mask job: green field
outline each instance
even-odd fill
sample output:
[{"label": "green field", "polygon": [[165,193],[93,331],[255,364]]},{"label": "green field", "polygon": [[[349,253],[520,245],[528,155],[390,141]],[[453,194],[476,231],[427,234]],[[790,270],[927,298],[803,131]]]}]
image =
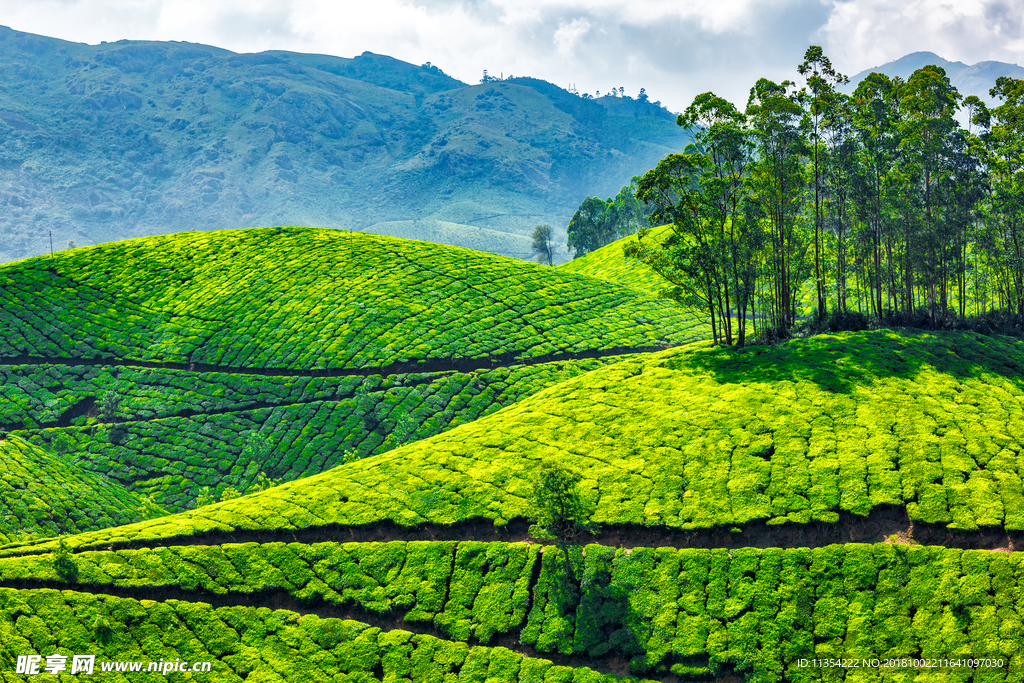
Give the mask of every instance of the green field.
[{"label": "green field", "polygon": [[191,507],[205,493],[217,498],[229,490],[242,492],[264,479],[293,480],[462,425],[548,386],[619,359],[617,354],[647,350],[701,336],[701,328],[682,310],[626,289],[532,264],[471,251],[380,236],[304,228],[191,233],[86,248],[11,264],[0,269],[0,364],[5,393],[0,397],[0,427],[54,454],[73,457],[84,467],[176,511]]},{"label": "green field", "polygon": [[[549,669],[535,657],[574,657],[573,662],[628,661],[627,671],[638,676],[691,678],[735,672],[757,682],[839,680],[828,667],[800,665],[803,659],[989,658],[1001,664],[978,668],[980,681],[1018,680],[1024,672],[1019,633],[1023,619],[1018,596],[1024,581],[1024,569],[1018,555],[923,546],[849,544],[807,549],[704,549],[576,547],[568,574],[562,551],[550,546],[471,542],[323,543],[168,547],[77,554],[78,582],[71,586],[56,574],[47,555],[0,561],[4,579],[49,587],[16,591],[0,589],[0,657],[35,649],[44,654],[93,647],[98,638],[110,659],[153,659],[178,656],[214,662],[217,680],[234,680],[238,674],[320,676],[355,670],[420,681],[447,680],[443,666],[462,666],[453,680],[597,680],[585,669]],[[169,589],[191,591],[197,603],[94,596],[105,591],[158,594]],[[211,605],[273,595],[300,612]],[[380,631],[329,615],[392,620],[418,632]],[[911,680],[915,666],[894,667],[885,673],[865,667],[862,680]],[[498,666],[477,678],[464,669],[475,659]]]},{"label": "green field", "polygon": [[[630,288],[651,296],[657,296],[667,285],[650,267],[640,261],[626,258],[623,253],[624,244],[637,239],[634,234],[615,241],[596,250],[560,265],[559,269],[566,272],[583,274],[607,280]],[[662,226],[652,229],[650,235],[652,239],[662,239],[668,235],[669,226]]]},{"label": "green field", "polygon": [[[457,683],[594,683],[621,676],[662,681],[1016,681],[1024,677],[1021,600],[1024,572],[1015,547],[1024,532],[1024,348],[1017,339],[968,333],[886,329],[815,336],[742,349],[712,347],[691,315],[654,295],[614,243],[575,262],[578,272],[390,237],[304,228],[157,236],[0,266],[0,472],[0,680],[25,680],[13,671],[18,655],[95,654],[99,661],[181,659],[212,662],[210,674],[173,674],[184,680]],[[574,545],[530,538],[536,473],[546,461],[577,472],[601,535]],[[841,668],[800,663],[824,659],[921,659],[993,658],[994,666]],[[161,675],[104,672],[102,681],[165,680]]]}]

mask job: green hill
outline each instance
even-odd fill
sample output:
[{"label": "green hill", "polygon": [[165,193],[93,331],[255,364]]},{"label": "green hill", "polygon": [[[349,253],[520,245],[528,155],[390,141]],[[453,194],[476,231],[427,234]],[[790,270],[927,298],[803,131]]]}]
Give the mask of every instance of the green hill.
[{"label": "green hill", "polygon": [[[634,234],[620,239],[596,250],[560,265],[559,268],[565,272],[578,273],[607,280],[636,290],[650,296],[657,296],[660,291],[666,287],[666,282],[645,264],[633,259],[627,259],[623,254],[623,246],[629,241],[637,239]],[[669,226],[659,226],[651,231],[652,238],[660,238],[667,235],[670,230]]]},{"label": "green hill", "polygon": [[[620,675],[667,683],[691,681],[1016,680],[1021,675],[1022,563],[1014,549],[1024,536],[1024,490],[1018,465],[1024,436],[1024,348],[1018,340],[967,333],[878,330],[797,339],[775,346],[720,349],[699,341],[703,328],[672,303],[651,298],[612,244],[576,266],[590,275],[460,249],[375,235],[303,227],[181,234],[78,249],[0,266],[0,485],[0,680],[24,680],[15,670],[20,657],[95,654],[98,680],[153,679],[147,665],[186,662],[210,669],[178,677],[216,681],[474,683],[613,683]],[[535,474],[546,460],[576,471],[601,529],[589,545],[539,542],[529,536]],[[211,495],[225,500],[183,511]]]},{"label": "green hill", "polygon": [[[274,51],[246,55],[194,43],[125,40],[97,45],[74,43],[0,27],[0,224],[0,262],[50,252],[49,232],[58,250],[72,240],[81,245],[177,231],[301,224],[360,230],[383,222],[448,222],[528,238],[537,223],[564,226],[588,192],[608,196],[669,153],[681,150],[691,139],[666,109],[624,98],[583,99],[542,80],[524,78],[469,86],[428,65],[419,66],[367,52],[352,58]],[[482,240],[484,249],[518,256],[505,239]]]},{"label": "green hill", "polygon": [[580,472],[597,505],[594,521],[604,524],[691,529],[838,522],[842,513],[863,517],[874,511],[904,508],[911,522],[963,530],[986,528],[1024,530],[1024,495],[1015,455],[1024,438],[1020,419],[1024,354],[1017,342],[957,333],[899,335],[881,331],[817,337],[739,353],[691,347],[631,358],[558,384],[486,417],[435,436],[252,496],[173,516],[74,537],[80,547],[104,547],[113,542],[151,542],[217,532],[325,526],[357,527],[386,521],[410,527],[426,523],[445,525],[482,519],[499,526],[530,516],[531,474],[542,459],[553,458]]},{"label": "green hill", "polygon": [[85,531],[118,525],[163,514],[162,508],[97,474],[85,470],[65,455],[53,454],[32,445],[15,436],[0,437],[0,543],[35,537],[44,537]]},{"label": "green hill", "polygon": [[0,397],[0,426],[48,450],[72,453],[87,468],[177,510],[192,506],[207,488],[213,497],[244,491],[269,479],[296,479],[466,423],[546,387],[636,352],[699,337],[702,331],[679,309],[591,279],[520,261],[459,249],[372,235],[302,228],[180,234],[84,248],[0,267],[0,374],[6,390]]}]

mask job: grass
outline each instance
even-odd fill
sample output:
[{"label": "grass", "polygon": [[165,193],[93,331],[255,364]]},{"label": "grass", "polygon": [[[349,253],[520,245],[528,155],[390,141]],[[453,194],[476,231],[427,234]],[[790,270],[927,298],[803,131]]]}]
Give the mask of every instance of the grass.
[{"label": "grass", "polygon": [[[832,545],[818,548],[706,549],[571,547],[570,576],[561,549],[523,544],[421,541],[405,543],[234,544],[75,553],[79,580],[65,590],[0,590],[0,658],[36,651],[43,655],[75,646],[121,659],[164,656],[164,645],[187,645],[190,659],[211,659],[223,681],[243,662],[255,672],[271,665],[287,681],[313,658],[322,666],[368,668],[411,658],[395,671],[413,681],[432,680],[437,651],[502,659],[502,679],[511,681],[524,666],[551,666],[493,645],[495,635],[511,636],[540,653],[573,656],[579,662],[624,659],[634,676],[720,676],[732,671],[758,683],[786,680],[831,681],[838,667],[800,665],[800,660],[831,659],[867,660],[993,658],[1003,664],[976,670],[986,680],[1016,680],[1022,669],[1018,634],[1023,620],[1016,594],[1024,576],[1024,565],[1017,554],[883,543]],[[145,588],[179,588],[225,601],[281,588],[314,612],[325,604],[435,628],[440,638],[394,630],[383,632],[356,623],[264,608],[213,608],[200,602],[136,601],[82,593]],[[49,556],[0,559],[3,579],[60,582]],[[101,640],[91,624],[105,618],[111,631]],[[363,658],[340,644],[362,639]],[[913,666],[894,666],[883,673],[899,676],[913,672]],[[971,673],[973,668],[939,668],[935,674]]]},{"label": "grass", "polygon": [[161,519],[77,536],[72,542],[85,548],[121,541],[151,541],[213,530],[299,528],[329,524],[362,525],[387,520],[408,526],[424,523],[450,524],[473,518],[492,519],[497,526],[529,515],[532,470],[544,458],[560,459],[583,475],[583,489],[596,497],[595,522],[690,528],[728,527],[752,522],[785,523],[834,522],[842,511],[864,516],[880,506],[904,506],[912,520],[967,530],[985,527],[1024,528],[1024,500],[1017,463],[1019,445],[1024,439],[1021,402],[1024,353],[1018,342],[966,333],[898,334],[885,330],[814,337],[774,347],[754,347],[743,352],[694,346],[628,359],[556,385],[488,416],[429,438],[249,497]]}]

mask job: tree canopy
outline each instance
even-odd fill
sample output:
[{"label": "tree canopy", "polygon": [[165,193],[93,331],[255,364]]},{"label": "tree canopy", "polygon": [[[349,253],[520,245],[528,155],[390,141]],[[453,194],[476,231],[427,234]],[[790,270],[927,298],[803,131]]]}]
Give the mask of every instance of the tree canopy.
[{"label": "tree canopy", "polygon": [[[990,110],[978,97],[962,98],[941,67],[926,65],[905,81],[873,72],[848,96],[836,90],[847,79],[835,71],[820,47],[811,45],[797,71],[804,82],[757,80],[744,110],[710,92],[698,95],[676,121],[691,130],[696,141],[682,153],[670,155],[636,182],[636,198],[652,207],[652,223],[670,223],[673,233],[663,241],[649,240],[646,226],[625,247],[626,254],[646,262],[669,283],[666,295],[701,309],[711,324],[715,341],[744,345],[748,328],[761,335],[784,335],[803,319],[820,326],[859,324],[870,318],[939,327],[963,325],[969,317],[1024,329],[1024,95],[1024,82],[1003,76],[989,93],[1001,103]],[[954,116],[962,104],[967,108],[971,130],[963,130]]]}]

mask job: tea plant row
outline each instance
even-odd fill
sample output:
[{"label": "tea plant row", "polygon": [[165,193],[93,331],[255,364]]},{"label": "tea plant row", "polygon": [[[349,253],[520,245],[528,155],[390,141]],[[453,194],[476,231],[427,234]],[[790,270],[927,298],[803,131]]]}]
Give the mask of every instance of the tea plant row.
[{"label": "tea plant row", "polygon": [[295,228],[183,234],[128,240],[46,258],[29,259],[0,269],[0,357],[51,357],[137,360],[210,365],[228,368],[370,368],[417,361],[490,358],[525,359],[598,350],[649,348],[703,336],[699,325],[679,307],[600,280],[468,250],[371,235],[328,230]]},{"label": "tea plant row", "polygon": [[[1018,680],[1024,673],[1024,654],[1018,645],[1022,618],[1019,596],[1024,587],[1024,560],[1013,554],[919,546],[848,544],[809,549],[618,549],[594,545],[564,549],[522,544],[393,541],[389,543],[248,544],[74,553],[80,588],[101,592],[104,586],[178,587],[227,595],[281,587],[308,604],[354,605],[377,614],[403,613],[406,622],[431,622],[450,640],[487,644],[497,634],[512,634],[539,651],[597,659],[625,657],[636,675],[718,675],[732,668],[754,682],[841,680],[844,670],[805,666],[800,660],[1002,659],[1001,669],[944,671],[955,680]],[[0,575],[7,579],[59,580],[48,555],[0,560]],[[858,675],[879,681],[883,673],[901,678],[914,672],[861,670]]]}]

